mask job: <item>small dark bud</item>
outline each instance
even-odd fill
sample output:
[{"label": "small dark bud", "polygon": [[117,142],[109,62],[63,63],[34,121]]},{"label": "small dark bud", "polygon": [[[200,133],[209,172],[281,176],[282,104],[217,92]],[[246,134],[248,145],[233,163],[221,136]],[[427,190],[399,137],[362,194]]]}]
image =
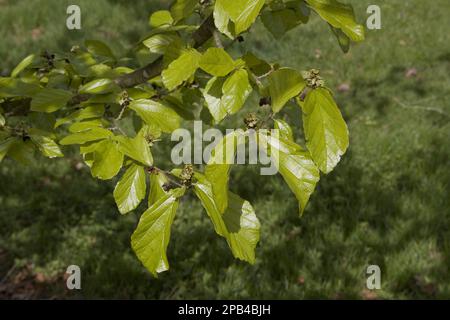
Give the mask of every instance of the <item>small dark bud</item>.
[{"label": "small dark bud", "polygon": [[243,37],[244,36],[238,36],[237,39],[239,42],[244,42],[245,41]]},{"label": "small dark bud", "polygon": [[166,192],[169,192],[173,187],[170,183],[165,183],[162,185],[162,189]]},{"label": "small dark bud", "polygon": [[270,105],[271,103],[271,98],[269,97],[264,97],[260,99],[259,104],[260,107],[267,105]]}]

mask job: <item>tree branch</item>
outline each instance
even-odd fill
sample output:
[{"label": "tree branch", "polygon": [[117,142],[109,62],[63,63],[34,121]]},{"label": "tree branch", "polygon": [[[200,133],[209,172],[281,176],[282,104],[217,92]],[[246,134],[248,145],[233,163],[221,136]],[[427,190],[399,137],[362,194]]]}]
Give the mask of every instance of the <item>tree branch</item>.
[{"label": "tree branch", "polygon": [[[132,73],[123,75],[116,79],[116,83],[123,88],[127,88],[132,87],[145,82],[155,77],[160,74],[163,70],[163,58],[161,55],[158,59],[144,67],[136,70]],[[197,48],[201,46],[211,38],[215,29],[214,20],[212,13],[202,24],[193,35],[194,44],[194,48]]]},{"label": "tree branch", "polygon": [[[163,55],[153,62],[144,67],[138,69],[131,73],[120,76],[115,81],[121,88],[129,88],[144,83],[160,74],[163,70]],[[212,13],[201,25],[192,36],[194,41],[194,48],[199,48],[211,38],[215,29],[214,19]],[[26,99],[14,100],[8,100],[0,104],[7,116],[26,116],[30,108],[31,98],[24,98]],[[73,97],[69,103],[71,105],[76,105],[89,99],[91,95],[79,94]]]}]

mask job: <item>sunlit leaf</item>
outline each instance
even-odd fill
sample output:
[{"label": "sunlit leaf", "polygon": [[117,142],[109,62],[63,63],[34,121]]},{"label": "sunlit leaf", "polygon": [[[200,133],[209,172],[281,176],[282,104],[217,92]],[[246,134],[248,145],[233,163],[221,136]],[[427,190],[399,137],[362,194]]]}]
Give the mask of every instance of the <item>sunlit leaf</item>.
[{"label": "sunlit leaf", "polygon": [[91,169],[92,176],[103,180],[107,180],[111,179],[118,174],[122,166],[123,162],[124,155],[119,149],[118,143],[112,140],[108,139],[101,142],[95,150],[93,154],[93,163]]},{"label": "sunlit leaf", "polygon": [[278,170],[296,197],[299,202],[300,211],[300,215],[302,215],[310,197],[314,191],[316,185],[320,178],[318,169],[312,160],[310,154],[292,141],[275,136],[270,136],[262,132],[258,135],[259,141],[259,146],[269,154],[276,164]]},{"label": "sunlit leaf", "polygon": [[201,57],[201,54],[194,49],[190,49],[185,52],[177,59],[172,62],[162,73],[162,79],[167,89],[172,90],[174,89],[190,78],[196,71],[198,69]]},{"label": "sunlit leaf", "polygon": [[132,101],[129,108],[135,111],[144,121],[150,125],[156,125],[164,132],[170,133],[179,128],[181,119],[179,115],[172,109],[166,106],[161,103],[151,100],[143,99]]},{"label": "sunlit leaf", "polygon": [[219,48],[209,48],[204,54],[201,59],[200,64],[200,68],[201,68],[208,73],[214,76],[218,76],[219,77],[228,75],[235,67],[234,62],[230,55],[223,49]]},{"label": "sunlit leaf", "polygon": [[323,173],[327,173],[331,172],[340,160],[341,156],[346,152],[349,144],[349,139],[347,126],[342,116],[340,111],[328,89],[322,88],[318,88],[311,91],[307,96],[302,108],[303,112],[303,124],[308,148],[314,161]]},{"label": "sunlit leaf", "polygon": [[269,92],[272,99],[272,110],[276,113],[280,111],[289,100],[300,94],[303,89],[304,89],[306,84],[300,72],[293,69],[283,68],[276,71],[270,74],[269,79]]},{"label": "sunlit leaf", "polygon": [[234,256],[239,259],[246,261],[252,264],[255,262],[255,248],[259,240],[260,232],[260,223],[256,216],[253,208],[249,202],[242,199],[237,195],[231,192],[228,193],[229,205],[223,214],[219,211],[214,192],[213,194],[212,186],[205,176],[196,172],[195,177],[197,181],[194,185],[194,189],[195,193],[200,200],[214,226],[216,233],[225,238]]},{"label": "sunlit leaf", "polygon": [[142,214],[138,225],[131,238],[131,245],[137,256],[142,263],[154,276],[169,269],[169,264],[167,258],[166,252],[171,233],[171,228],[179,203],[179,199],[185,192],[184,188],[171,191],[161,198]]},{"label": "sunlit leaf", "polygon": [[136,164],[132,164],[126,171],[119,182],[117,184],[114,191],[114,198],[119,210],[123,215],[137,208],[140,203],[144,198],[146,193],[146,180],[145,171],[143,167]]}]

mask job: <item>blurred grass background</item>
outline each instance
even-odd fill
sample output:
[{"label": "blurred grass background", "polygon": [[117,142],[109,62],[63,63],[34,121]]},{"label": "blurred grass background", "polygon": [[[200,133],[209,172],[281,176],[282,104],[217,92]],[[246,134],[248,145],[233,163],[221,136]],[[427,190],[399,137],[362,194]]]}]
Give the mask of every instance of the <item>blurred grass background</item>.
[{"label": "blurred grass background", "polygon": [[[154,280],[134,257],[128,241],[141,211],[123,217],[117,212],[112,196],[113,184],[93,180],[86,169],[75,170],[76,159],[41,160],[26,168],[6,159],[0,167],[0,298],[100,298],[201,299],[230,298],[262,299],[347,298],[363,299],[386,298],[450,298],[450,205],[449,201],[450,107],[450,38],[447,14],[450,10],[450,2],[446,0],[360,0],[352,1],[360,21],[365,21],[368,4],[378,4],[382,10],[382,30],[367,32],[367,41],[352,48],[349,54],[343,55],[328,27],[315,16],[307,26],[298,27],[281,39],[274,39],[259,23],[238,50],[251,50],[266,59],[303,70],[320,68],[328,84],[336,93],[336,98],[349,125],[351,136],[350,149],[334,172],[322,178],[303,218],[299,220],[296,200],[279,177],[260,177],[258,169],[239,167],[233,170],[231,188],[252,203],[263,225],[256,265],[251,266],[233,259],[224,240],[216,235],[200,204],[193,198],[185,199],[177,214],[168,251],[171,270]],[[27,54],[44,50],[63,52],[87,38],[108,41],[117,53],[126,54],[133,44],[148,31],[147,21],[149,12],[167,6],[168,1],[82,0],[0,0],[0,72],[5,76]],[[82,291],[68,292],[62,278],[66,268],[73,263],[82,268]],[[68,31],[65,26],[66,9],[69,4],[79,4],[82,10],[82,31]],[[378,264],[382,271],[382,290],[368,291],[365,286],[367,265]],[[287,119],[291,124],[300,123],[300,111],[293,105],[287,108]]]}]

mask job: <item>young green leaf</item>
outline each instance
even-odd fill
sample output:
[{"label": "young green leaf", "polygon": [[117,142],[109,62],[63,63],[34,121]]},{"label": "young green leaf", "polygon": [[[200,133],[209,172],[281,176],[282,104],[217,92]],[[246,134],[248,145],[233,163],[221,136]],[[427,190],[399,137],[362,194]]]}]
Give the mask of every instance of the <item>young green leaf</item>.
[{"label": "young green leaf", "polygon": [[239,259],[246,261],[252,264],[255,262],[255,248],[259,240],[260,234],[260,223],[256,216],[253,208],[249,202],[242,199],[237,195],[231,192],[228,193],[229,205],[223,214],[218,210],[217,200],[210,182],[202,175],[196,172],[195,177],[197,181],[194,185],[194,191],[204,207],[214,226],[216,233],[225,238],[234,256]]},{"label": "young green leaf", "polygon": [[161,10],[153,13],[150,17],[149,22],[150,26],[155,28],[163,26],[167,26],[171,25],[174,21],[170,11],[165,10]]},{"label": "young green leaf", "polygon": [[293,69],[285,68],[276,71],[270,74],[269,79],[269,92],[272,99],[272,109],[274,113],[279,112],[289,100],[300,94],[305,87],[305,82],[300,72]]},{"label": "young green leaf", "polygon": [[147,166],[151,166],[153,163],[153,158],[150,149],[150,147],[145,137],[145,131],[141,130],[136,136],[136,137],[132,139],[124,136],[119,136],[115,139],[119,141],[119,150],[127,156],[134,160],[139,162]]},{"label": "young green leaf", "polygon": [[60,109],[65,106],[72,97],[72,93],[69,91],[58,89],[49,88],[45,88],[40,90],[37,94],[33,96],[30,107],[32,111],[41,112],[51,113],[56,111]]},{"label": "young green leaf", "polygon": [[303,124],[308,148],[314,161],[322,172],[327,173],[331,172],[340,160],[341,156],[346,152],[349,144],[349,139],[347,126],[330,92],[325,88],[317,88],[308,93],[305,102],[302,107],[303,113]]},{"label": "young green leaf", "polygon": [[265,3],[265,0],[237,0],[233,1],[225,0],[219,0],[221,7],[235,24],[235,33],[239,34],[247,30],[254,23],[260,12]]},{"label": "young green leaf", "polygon": [[104,105],[98,104],[94,104],[96,105],[91,105],[81,109],[74,112],[68,116],[57,120],[55,124],[55,128],[58,128],[60,126],[75,120],[79,121],[88,119],[99,118],[103,116],[105,111],[105,109]]},{"label": "young green leaf", "polygon": [[166,34],[159,34],[152,36],[149,38],[143,41],[143,43],[148,49],[149,47],[150,52],[157,54],[165,54],[168,47],[171,44],[175,41],[179,39],[179,38],[176,34],[168,33]]},{"label": "young green leaf", "polygon": [[348,52],[350,48],[350,38],[340,29],[334,28],[330,23],[330,27],[332,31],[336,37],[341,48],[344,53],[348,53]]},{"label": "young green leaf", "polygon": [[243,69],[237,71],[227,79],[223,85],[222,90],[223,95],[221,100],[223,105],[226,109],[228,114],[234,114],[240,110],[244,105],[247,99],[252,91],[252,87],[250,84],[247,71]]},{"label": "young green leaf", "polygon": [[80,144],[80,145],[84,144],[88,142],[96,141],[105,139],[113,135],[114,134],[110,131],[106,129],[102,128],[92,128],[92,129],[85,131],[72,134],[67,136],[63,138],[60,142],[61,145],[71,145]]},{"label": "young green leaf", "polygon": [[22,60],[14,69],[11,74],[11,78],[15,78],[23,71],[34,62],[35,58],[35,56],[33,53]]},{"label": "young green leaf", "polygon": [[282,38],[286,33],[288,31],[294,28],[303,22],[299,19],[294,10],[286,9],[281,10],[273,11],[266,11],[261,15],[261,19],[264,25],[272,34],[276,39]]},{"label": "young green leaf", "polygon": [[162,79],[164,84],[168,90],[173,90],[180,85],[185,81],[192,77],[198,68],[202,55],[194,49],[190,49],[182,53],[180,57],[172,62],[162,73]]},{"label": "young green leaf", "polygon": [[115,57],[110,47],[103,42],[98,40],[85,40],[85,45],[87,49],[91,54],[104,57],[110,58],[114,60],[115,60]]},{"label": "young green leaf", "polygon": [[91,169],[92,176],[103,180],[107,180],[111,179],[117,175],[122,167],[124,155],[119,150],[118,143],[112,140],[108,139],[101,142],[95,150],[93,154],[93,163]]},{"label": "young green leaf", "polygon": [[158,273],[164,272],[169,269],[169,265],[166,253],[167,248],[170,238],[171,228],[179,203],[179,198],[185,193],[185,188],[172,190],[161,198],[142,214],[138,225],[131,238],[131,245],[137,256],[144,266],[156,277]]},{"label": "young green leaf", "polygon": [[351,5],[341,3],[335,0],[305,0],[312,8],[312,9],[318,13],[320,17],[326,21],[335,28],[340,29],[352,40],[357,42],[359,41],[363,41],[365,37],[364,32],[364,27],[356,22],[356,21],[353,9]]},{"label": "young green leaf", "polygon": [[15,141],[13,142],[9,148],[8,152],[8,156],[18,162],[24,165],[29,165],[34,162],[34,150],[35,152],[34,144],[30,140],[24,141],[21,139],[15,139]]},{"label": "young green leaf", "polygon": [[19,138],[11,137],[1,141],[0,142],[0,163],[1,163],[7,154],[11,147],[18,139]]},{"label": "young green leaf", "polygon": [[222,90],[225,80],[224,78],[212,77],[208,82],[206,86],[202,91],[203,95],[205,99],[206,105],[209,111],[213,117],[216,123],[221,122],[227,115],[227,110],[222,101],[222,97],[223,95]]},{"label": "young green leaf", "polygon": [[237,150],[240,145],[245,144],[246,133],[241,130],[236,130],[226,136],[216,145],[205,169],[205,178],[211,182],[213,192],[218,211],[221,213],[225,212],[225,211],[228,206],[228,186],[230,169],[232,164],[234,164]]},{"label": "young green leaf", "polygon": [[170,10],[173,18],[175,22],[177,22],[191,16],[199,2],[198,0],[176,0],[176,1],[172,6]]},{"label": "young green leaf", "polygon": [[202,57],[200,61],[200,68],[206,72],[214,76],[220,77],[228,75],[232,71],[233,71],[235,67],[234,62],[230,55],[223,49],[219,48],[209,48]]},{"label": "young green leaf", "polygon": [[163,172],[157,171],[156,172],[152,172],[150,176],[150,191],[148,199],[148,205],[149,207],[156,203],[160,198],[164,197],[167,193],[163,188],[164,184],[168,183],[169,181],[167,177]]},{"label": "young green leaf", "polygon": [[69,132],[73,133],[77,133],[87,131],[96,128],[100,128],[104,126],[107,122],[101,119],[93,119],[95,120],[82,121],[73,123],[69,128]]},{"label": "young green leaf", "polygon": [[268,153],[275,162],[279,171],[299,202],[300,215],[302,215],[310,197],[314,191],[316,185],[320,178],[318,169],[312,160],[310,155],[299,146],[292,141],[275,136],[270,136],[262,132],[258,135],[260,148]]},{"label": "young green leaf", "polygon": [[38,148],[43,155],[48,158],[63,157],[64,155],[61,150],[57,143],[47,134],[34,129],[30,129],[29,135],[32,141]]},{"label": "young green leaf", "polygon": [[292,128],[290,127],[288,123],[283,120],[279,119],[274,119],[274,125],[275,129],[279,130],[279,135],[281,139],[283,139],[294,142],[294,136]]},{"label": "young green leaf", "polygon": [[152,125],[156,125],[164,132],[170,133],[179,128],[181,119],[179,115],[172,109],[166,106],[161,103],[151,100],[145,99],[141,99],[130,102],[129,108],[135,111],[147,124]]},{"label": "young green leaf", "polygon": [[97,79],[90,82],[84,85],[79,89],[79,93],[82,94],[100,94],[109,93],[114,91],[118,89],[118,87],[114,82],[113,80],[105,78],[101,79]]},{"label": "young green leaf", "polygon": [[146,193],[146,180],[145,171],[143,167],[136,164],[132,164],[126,171],[119,182],[117,184],[114,191],[114,198],[121,214],[125,214],[137,208],[140,203],[144,198]]},{"label": "young green leaf", "polygon": [[[213,13],[215,25],[218,30],[222,33],[229,37],[229,38],[234,39],[234,34],[233,36],[232,28],[229,26],[233,23],[231,23],[230,16],[225,8],[227,0],[216,0],[214,8],[214,13]],[[233,30],[234,28],[234,23],[233,25]]]},{"label": "young green leaf", "polygon": [[38,84],[34,83],[28,83],[16,78],[6,78],[0,77],[0,98],[19,97],[32,97],[38,93],[42,88]]}]

